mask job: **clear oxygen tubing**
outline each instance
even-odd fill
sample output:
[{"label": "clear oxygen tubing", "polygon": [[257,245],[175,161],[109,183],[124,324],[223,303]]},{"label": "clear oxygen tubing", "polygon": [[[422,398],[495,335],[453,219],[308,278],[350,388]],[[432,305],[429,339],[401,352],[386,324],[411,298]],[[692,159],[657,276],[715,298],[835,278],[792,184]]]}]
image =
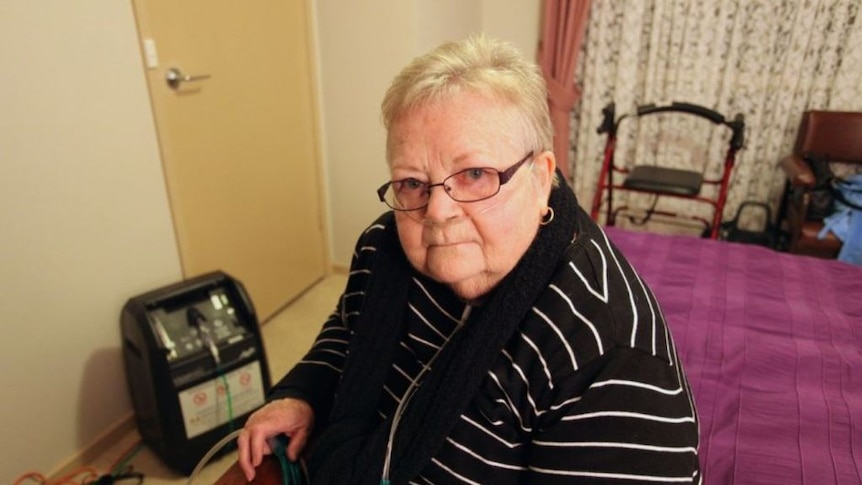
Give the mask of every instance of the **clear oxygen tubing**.
[{"label": "clear oxygen tubing", "polygon": [[441,353],[446,344],[462,327],[469,317],[472,309],[472,305],[468,304],[465,307],[457,327],[447,340],[434,355],[411,382],[404,394],[395,411],[392,424],[390,428],[381,480],[381,485],[388,485],[390,482],[389,475],[391,464],[391,458],[394,440],[400,420],[405,410],[408,403],[415,393],[421,380],[437,358]]},{"label": "clear oxygen tubing", "polygon": [[214,455],[220,451],[229,443],[235,440],[239,435],[242,430],[235,430],[224,437],[218,442],[201,458],[191,474],[187,483],[187,485],[192,485],[195,478]]}]

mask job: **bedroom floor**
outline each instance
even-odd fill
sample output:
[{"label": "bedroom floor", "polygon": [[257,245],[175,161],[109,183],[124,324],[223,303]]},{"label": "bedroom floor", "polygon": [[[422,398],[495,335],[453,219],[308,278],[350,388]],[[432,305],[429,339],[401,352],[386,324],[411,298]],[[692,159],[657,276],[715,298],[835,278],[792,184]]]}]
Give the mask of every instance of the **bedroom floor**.
[{"label": "bedroom floor", "polygon": [[[307,350],[325,319],[335,307],[337,301],[346,283],[347,275],[334,274],[325,278],[318,283],[262,326],[262,332],[272,380],[277,381]],[[189,483],[189,479],[166,468],[152,451],[145,446],[132,458],[131,463],[136,471],[144,473],[146,485],[175,485]],[[114,447],[89,465],[101,472],[107,471],[129,450],[136,446],[141,440],[136,430],[123,437]],[[219,459],[211,461],[193,481],[196,485],[213,483],[236,461],[236,452],[232,452]]]}]

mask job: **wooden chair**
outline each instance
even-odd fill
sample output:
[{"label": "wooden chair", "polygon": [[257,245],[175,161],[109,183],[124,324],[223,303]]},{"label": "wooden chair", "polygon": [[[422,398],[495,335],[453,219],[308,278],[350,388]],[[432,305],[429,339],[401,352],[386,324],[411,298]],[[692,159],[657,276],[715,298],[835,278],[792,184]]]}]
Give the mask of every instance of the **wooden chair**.
[{"label": "wooden chair", "polygon": [[862,112],[849,112],[813,110],[804,113],[799,128],[793,153],[780,160],[780,166],[788,179],[781,210],[781,226],[789,235],[788,252],[826,258],[835,258],[841,249],[841,241],[830,233],[823,240],[817,237],[823,226],[822,216],[811,215],[813,191],[817,185],[817,179],[808,160],[826,160],[838,176],[862,170]]},{"label": "wooden chair", "polygon": [[[278,460],[271,455],[267,455],[264,459],[260,466],[256,470],[256,477],[252,484],[260,484],[279,485],[283,483],[282,472]],[[238,463],[235,463],[217,480],[216,485],[246,485],[249,483],[246,479]]]}]

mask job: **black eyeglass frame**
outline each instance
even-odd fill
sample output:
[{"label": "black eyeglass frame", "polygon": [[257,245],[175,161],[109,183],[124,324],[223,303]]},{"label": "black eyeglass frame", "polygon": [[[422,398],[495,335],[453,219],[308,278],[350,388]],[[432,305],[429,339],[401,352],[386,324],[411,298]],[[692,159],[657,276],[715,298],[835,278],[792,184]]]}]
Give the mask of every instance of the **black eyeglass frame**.
[{"label": "black eyeglass frame", "polygon": [[[402,208],[394,207],[386,201],[385,195],[390,186],[395,183],[405,182],[411,178],[392,181],[387,182],[377,189],[377,193],[379,200],[394,210],[406,212],[420,210],[426,208],[430,199],[430,191],[435,187],[442,186],[446,194],[453,200],[460,203],[468,203],[477,202],[491,198],[498,194],[503,186],[513,177],[520,167],[534,156],[534,151],[530,151],[520,160],[502,171],[489,167],[470,167],[451,174],[445,178],[439,183],[433,184],[419,183],[426,185],[425,190],[428,195],[425,204],[415,208],[406,209]],[[466,200],[459,200],[452,195],[450,187],[445,185],[448,180],[469,170],[489,170],[494,172],[498,175],[499,181],[497,189],[494,193],[480,199]]]}]

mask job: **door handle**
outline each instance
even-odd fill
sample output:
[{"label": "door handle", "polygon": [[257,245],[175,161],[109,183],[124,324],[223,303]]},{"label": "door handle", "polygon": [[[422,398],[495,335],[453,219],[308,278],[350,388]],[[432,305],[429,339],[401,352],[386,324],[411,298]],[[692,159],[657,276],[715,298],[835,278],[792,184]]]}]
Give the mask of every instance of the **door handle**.
[{"label": "door handle", "polygon": [[169,68],[166,73],[165,77],[166,81],[170,88],[177,90],[183,82],[192,82],[208,79],[212,76],[208,74],[200,75],[183,75],[181,71],[177,68]]}]

